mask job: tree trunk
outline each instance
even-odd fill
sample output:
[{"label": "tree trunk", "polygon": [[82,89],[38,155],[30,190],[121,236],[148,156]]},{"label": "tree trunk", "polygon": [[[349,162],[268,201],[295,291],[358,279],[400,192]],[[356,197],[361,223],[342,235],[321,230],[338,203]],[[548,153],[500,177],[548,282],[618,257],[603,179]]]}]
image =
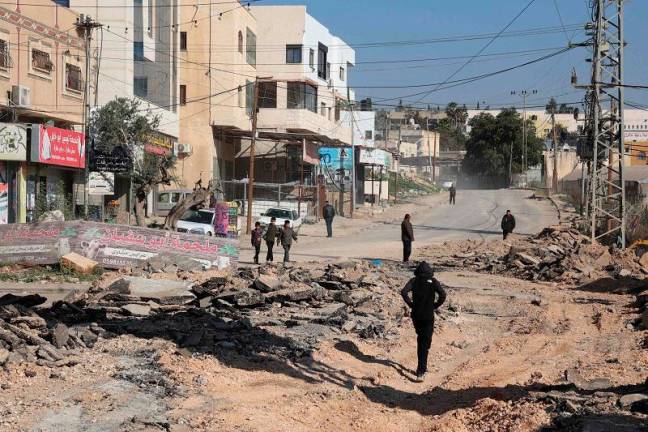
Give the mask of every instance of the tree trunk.
[{"label": "tree trunk", "polygon": [[146,226],[145,219],[145,207],[148,194],[150,189],[147,185],[143,185],[138,187],[135,192],[135,210],[136,224],[139,226],[144,227]]}]

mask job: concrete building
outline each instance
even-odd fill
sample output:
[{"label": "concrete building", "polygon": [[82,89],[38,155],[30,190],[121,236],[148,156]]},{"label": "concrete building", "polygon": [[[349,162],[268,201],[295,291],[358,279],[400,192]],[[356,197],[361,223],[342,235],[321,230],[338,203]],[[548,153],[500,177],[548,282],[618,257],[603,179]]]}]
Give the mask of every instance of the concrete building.
[{"label": "concrete building", "polygon": [[27,222],[37,217],[37,206],[63,198],[62,194],[70,194],[82,178],[82,170],[85,166],[85,142],[83,134],[79,132],[83,116],[83,96],[85,63],[84,40],[75,28],[77,13],[46,0],[30,0],[26,5],[19,1],[8,1],[0,4],[0,90],[4,96],[0,104],[0,223]]},{"label": "concrete building", "polygon": [[375,147],[375,112],[371,111],[353,111],[353,125],[351,121],[351,111],[342,111],[341,116],[341,123],[352,125],[353,133],[353,144],[366,147]]},{"label": "concrete building", "polygon": [[261,98],[258,128],[265,131],[312,134],[321,136],[325,140],[335,140],[348,144],[352,141],[350,123],[342,121],[341,112],[349,98],[353,101],[354,95],[348,86],[348,75],[355,63],[355,51],[341,39],[335,36],[323,25],[307,13],[306,6],[252,6],[251,10],[257,20],[258,38],[262,47],[257,53],[257,75],[263,77],[268,77],[271,81],[261,87]]}]

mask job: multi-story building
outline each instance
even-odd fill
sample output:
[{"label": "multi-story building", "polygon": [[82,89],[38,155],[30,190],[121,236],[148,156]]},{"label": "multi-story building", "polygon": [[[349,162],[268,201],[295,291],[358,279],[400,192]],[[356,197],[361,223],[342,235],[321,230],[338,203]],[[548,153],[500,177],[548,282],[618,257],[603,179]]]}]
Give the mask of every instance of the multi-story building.
[{"label": "multi-story building", "polygon": [[[157,154],[169,154],[177,150],[180,126],[178,113],[179,87],[178,81],[179,57],[179,32],[196,25],[192,22],[180,22],[178,0],[104,0],[100,2],[93,0],[67,0],[62,2],[78,13],[88,16],[102,26],[94,32],[91,48],[93,57],[100,59],[92,66],[93,79],[90,86],[90,103],[101,106],[119,97],[139,100],[142,112],[146,110],[159,118],[159,128],[144,145],[144,151]],[[130,205],[127,200],[130,183],[128,174],[122,173],[115,176],[115,196],[119,199],[120,207],[124,212]],[[153,196],[149,196],[147,210],[153,209]]]},{"label": "multi-story building", "polygon": [[77,14],[48,0],[32,0],[28,2],[8,1],[0,4],[0,90],[4,96],[0,103],[0,223],[29,221],[34,218],[37,203],[48,202],[64,194],[72,194],[74,184],[82,183],[82,170],[85,165],[85,139],[79,128],[83,118],[83,100],[85,61],[85,44],[76,27]]}]

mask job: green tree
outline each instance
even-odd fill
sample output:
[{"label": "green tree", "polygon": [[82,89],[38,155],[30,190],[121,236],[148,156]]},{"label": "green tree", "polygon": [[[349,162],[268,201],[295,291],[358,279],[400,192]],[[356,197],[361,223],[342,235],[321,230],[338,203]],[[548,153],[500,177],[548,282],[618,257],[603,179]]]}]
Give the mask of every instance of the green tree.
[{"label": "green tree", "polygon": [[[469,123],[471,130],[466,146],[467,153],[463,162],[463,169],[465,173],[479,177],[487,177],[501,184],[510,184],[509,171],[509,161],[512,160],[512,173],[521,173],[524,167],[523,121],[516,109],[506,109],[496,116],[487,113],[483,113],[471,119]],[[527,166],[537,165],[541,162],[543,141],[537,137],[535,127],[531,120],[527,120],[526,128],[527,134]]]},{"label": "green tree", "polygon": [[441,135],[440,143],[441,149],[445,151],[451,150],[463,150],[465,147],[466,138],[464,133],[468,116],[467,110],[465,106],[461,107],[456,103],[452,102],[445,107],[446,118],[439,120],[438,125],[438,130]]},{"label": "green tree", "polygon": [[151,154],[144,151],[144,147],[148,137],[159,127],[159,117],[154,115],[148,110],[142,109],[140,102],[134,99],[117,98],[102,107],[94,111],[90,118],[90,131],[94,141],[94,149],[110,154],[117,147],[122,148],[134,163],[130,174],[133,184],[133,191],[135,198],[135,212],[138,225],[144,225],[144,211],[147,195],[158,185],[168,185],[176,179],[173,173],[176,159],[173,155],[163,155]]}]

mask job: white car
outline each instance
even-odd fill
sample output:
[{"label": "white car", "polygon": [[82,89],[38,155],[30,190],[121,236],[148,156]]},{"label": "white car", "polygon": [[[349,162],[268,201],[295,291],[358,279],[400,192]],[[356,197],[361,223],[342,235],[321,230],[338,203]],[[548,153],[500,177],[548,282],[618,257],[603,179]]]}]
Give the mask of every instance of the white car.
[{"label": "white car", "polygon": [[257,221],[261,223],[262,228],[265,229],[270,223],[272,217],[276,217],[276,222],[275,222],[278,227],[283,227],[285,219],[290,221],[290,225],[293,230],[298,231],[303,221],[296,210],[294,210],[287,208],[279,208],[271,208],[261,215],[261,216]]},{"label": "white car", "polygon": [[182,233],[199,234],[203,235],[214,236],[215,228],[214,222],[215,214],[214,209],[201,209],[199,210],[187,210],[185,213],[176,224],[176,231]]}]

